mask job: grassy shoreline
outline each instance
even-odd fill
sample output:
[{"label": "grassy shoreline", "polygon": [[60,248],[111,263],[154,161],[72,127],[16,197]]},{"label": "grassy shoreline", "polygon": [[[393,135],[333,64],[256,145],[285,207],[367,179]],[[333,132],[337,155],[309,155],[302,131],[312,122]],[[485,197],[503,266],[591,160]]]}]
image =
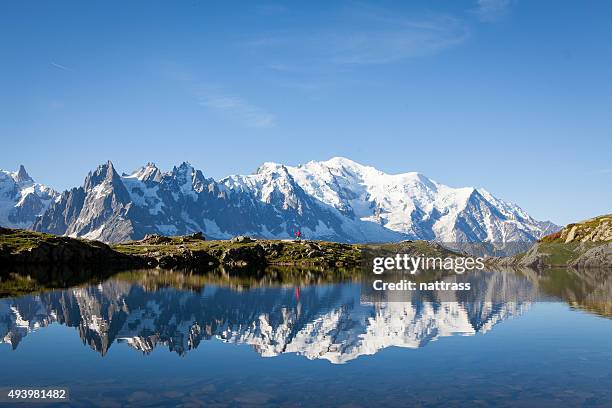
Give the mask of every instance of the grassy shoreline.
[{"label": "grassy shoreline", "polygon": [[[360,266],[370,251],[388,257],[398,253],[431,256],[463,256],[434,242],[422,241],[407,241],[378,244],[353,244],[308,240],[279,240],[257,239],[242,236],[229,240],[207,240],[200,234],[170,237],[155,235],[140,240],[111,245],[96,241],[54,235],[18,229],[0,228],[0,261],[2,265],[69,265],[81,267],[122,268],[160,268],[164,269],[187,268],[211,270],[220,266],[231,268],[278,266],[327,267],[327,268]],[[562,266],[610,267],[610,242],[559,242],[559,233],[535,243],[528,251],[512,257],[488,258],[487,265],[528,266],[539,268]]]}]

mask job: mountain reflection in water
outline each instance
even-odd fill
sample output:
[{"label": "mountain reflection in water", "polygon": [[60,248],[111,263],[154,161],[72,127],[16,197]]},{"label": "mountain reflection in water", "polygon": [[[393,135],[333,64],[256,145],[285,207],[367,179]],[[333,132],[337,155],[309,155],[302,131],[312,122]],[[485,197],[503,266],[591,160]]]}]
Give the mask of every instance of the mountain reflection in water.
[{"label": "mountain reflection in water", "polygon": [[[252,287],[222,285],[218,283],[191,284],[187,290],[181,285],[166,284],[159,271],[142,271],[114,277],[100,284],[46,292],[14,298],[0,299],[0,343],[9,343],[15,350],[24,337],[53,323],[75,328],[84,343],[104,356],[115,342],[124,343],[146,354],[158,347],[166,347],[180,356],[200,346],[203,341],[215,338],[224,342],[251,345],[261,356],[270,357],[286,353],[295,353],[310,359],[322,359],[341,364],[365,355],[372,355],[387,347],[421,348],[440,337],[458,335],[469,336],[490,331],[496,324],[525,312],[532,302],[545,296],[561,297],[570,303],[605,315],[610,312],[610,281],[588,273],[563,270],[546,272],[524,271],[477,272],[466,276],[478,290],[458,295],[454,302],[434,293],[412,296],[411,301],[373,301],[363,296],[360,282],[327,283],[316,285],[264,285]],[[519,294],[516,301],[500,301],[500,294]]]}]

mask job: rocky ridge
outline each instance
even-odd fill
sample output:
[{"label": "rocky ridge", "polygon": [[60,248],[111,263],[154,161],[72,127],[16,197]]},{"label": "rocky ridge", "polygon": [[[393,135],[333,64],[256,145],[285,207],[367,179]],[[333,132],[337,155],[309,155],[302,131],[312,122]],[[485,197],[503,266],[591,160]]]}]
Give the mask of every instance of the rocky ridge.
[{"label": "rocky ridge", "polygon": [[[251,175],[234,175],[218,180],[208,177],[188,163],[183,163],[164,173],[151,163],[128,174],[119,174],[110,161],[89,172],[82,186],[73,188],[53,197],[28,216],[29,223],[14,224],[2,214],[15,213],[16,194],[9,187],[11,199],[0,210],[0,225],[33,229],[37,231],[116,243],[140,239],[149,234],[173,236],[202,231],[210,238],[227,239],[237,235],[248,235],[266,239],[291,239],[298,229],[309,239],[353,243],[389,242],[410,239],[432,240],[449,243],[468,242],[486,242],[502,248],[510,242],[531,242],[557,229],[555,224],[534,219],[518,206],[500,200],[482,188],[451,188],[417,173],[389,174],[344,158],[338,157],[325,161],[313,161],[295,167],[276,163],[264,163]],[[18,171],[10,177],[13,182],[20,177]]]}]

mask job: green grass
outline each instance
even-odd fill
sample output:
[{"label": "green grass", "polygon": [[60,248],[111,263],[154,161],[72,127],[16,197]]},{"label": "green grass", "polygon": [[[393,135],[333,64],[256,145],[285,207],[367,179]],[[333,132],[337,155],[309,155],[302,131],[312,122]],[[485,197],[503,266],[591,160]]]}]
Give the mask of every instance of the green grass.
[{"label": "green grass", "polygon": [[547,264],[551,266],[566,266],[576,259],[587,250],[597,245],[597,243],[580,243],[576,242],[566,243],[541,243],[539,245],[539,252],[547,255]]},{"label": "green grass", "polygon": [[19,229],[0,228],[0,247],[7,250],[11,253],[17,253],[44,245],[57,246],[64,245],[68,243],[74,243],[96,247],[102,247],[107,246],[100,242],[77,238],[72,238],[37,232]]},{"label": "green grass", "polygon": [[563,245],[552,243],[554,244],[545,245],[541,248],[541,252],[549,254],[548,258],[548,262],[550,265],[559,266],[566,265],[576,258],[578,255],[575,251],[577,244],[563,244]]},{"label": "green grass", "polygon": [[[257,240],[256,242],[238,243],[226,240],[206,241],[184,237],[171,237],[166,242],[154,244],[138,241],[114,245],[112,248],[119,252],[129,255],[148,256],[177,255],[186,250],[196,253],[205,252],[218,258],[228,249],[238,247],[253,247],[260,244],[266,248],[266,260],[269,265],[300,264],[308,265],[338,263],[345,265],[351,265],[358,264],[361,259],[361,246],[319,241],[304,241],[300,242],[275,240]],[[309,255],[314,249],[316,256]],[[320,251],[315,247],[321,247]]]},{"label": "green grass", "polygon": [[0,245],[8,249],[13,253],[19,252],[39,246],[42,242],[53,242],[54,235],[17,229],[8,229],[2,228],[0,231]]},{"label": "green grass", "polygon": [[208,241],[178,237],[168,237],[169,241],[167,243],[155,244],[146,243],[141,241],[135,241],[113,245],[112,248],[119,252],[131,255],[144,255],[156,252],[162,252],[166,254],[179,254],[184,249],[188,249],[192,251],[207,251],[205,252],[223,251],[229,248],[237,246],[253,246],[257,243],[233,243],[229,241]]}]

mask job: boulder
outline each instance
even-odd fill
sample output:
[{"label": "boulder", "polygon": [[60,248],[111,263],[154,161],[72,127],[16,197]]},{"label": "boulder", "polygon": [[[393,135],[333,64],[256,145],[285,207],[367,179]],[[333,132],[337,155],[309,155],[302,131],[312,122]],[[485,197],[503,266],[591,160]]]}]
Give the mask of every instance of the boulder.
[{"label": "boulder", "polygon": [[259,245],[235,247],[228,248],[221,257],[221,263],[225,265],[242,267],[243,266],[263,266],[266,262],[266,253],[263,247]]},{"label": "boulder", "polygon": [[235,243],[248,243],[255,242],[256,240],[248,236],[240,235],[242,236],[237,236],[231,239],[230,242]]},{"label": "boulder", "polygon": [[158,266],[161,268],[170,269],[179,265],[182,263],[182,258],[176,255],[162,255],[158,260]]},{"label": "boulder", "polygon": [[320,250],[312,249],[307,253],[307,257],[310,258],[314,258],[323,256],[325,254],[324,252]]},{"label": "boulder", "polygon": [[152,245],[156,245],[168,243],[172,241],[172,239],[168,237],[156,234],[147,234],[140,242]]},{"label": "boulder", "polygon": [[199,231],[201,232],[196,232],[189,235],[187,237],[192,239],[199,240],[206,240],[205,235],[204,237],[203,232]]},{"label": "boulder", "polygon": [[312,250],[318,251],[322,251],[322,248],[318,243],[310,241],[303,241],[305,246],[309,249]]}]

